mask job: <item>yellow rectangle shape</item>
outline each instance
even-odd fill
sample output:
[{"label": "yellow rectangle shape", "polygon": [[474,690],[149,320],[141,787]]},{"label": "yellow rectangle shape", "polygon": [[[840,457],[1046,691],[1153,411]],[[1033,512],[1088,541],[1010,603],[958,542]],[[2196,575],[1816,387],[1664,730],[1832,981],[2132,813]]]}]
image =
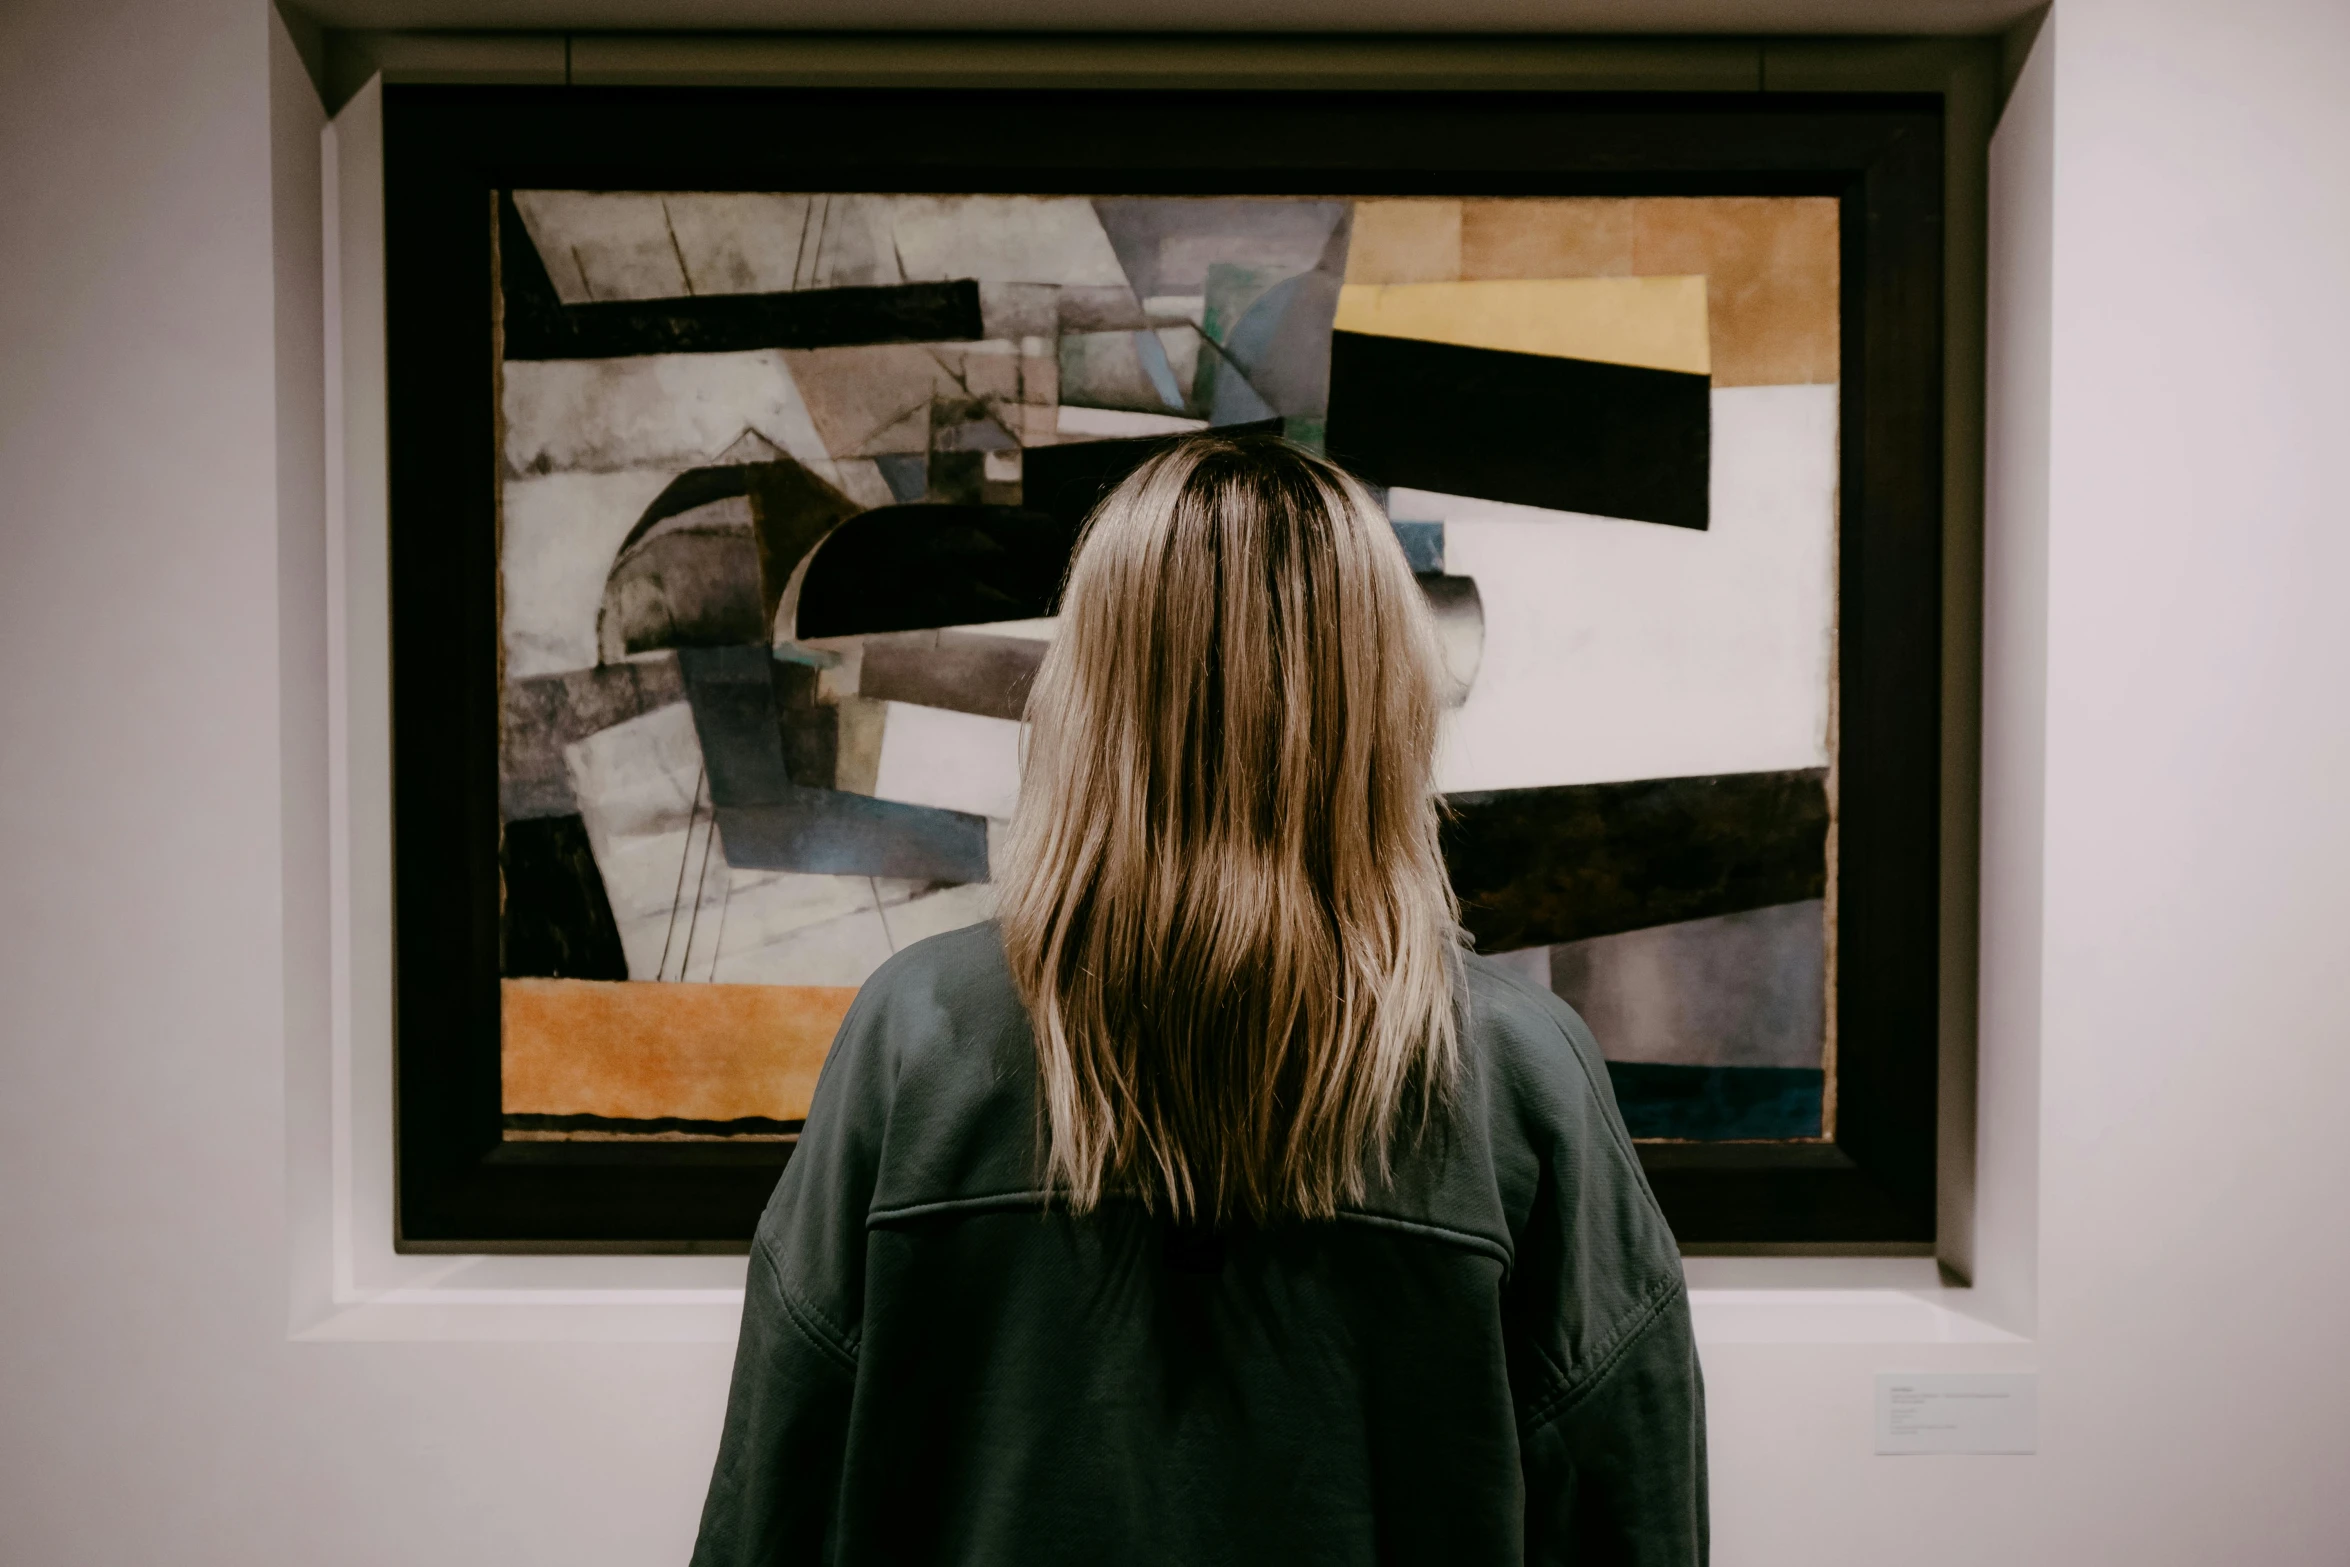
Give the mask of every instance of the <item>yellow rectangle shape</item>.
[{"label": "yellow rectangle shape", "polygon": [[855,994],[855,987],[502,979],[502,1105],[505,1113],[721,1121],[755,1118],[804,1120],[825,1055]]},{"label": "yellow rectangle shape", "polygon": [[1348,284],[1342,287],[1334,325],[1342,331],[1710,375],[1706,277],[1697,275],[1394,284]]}]

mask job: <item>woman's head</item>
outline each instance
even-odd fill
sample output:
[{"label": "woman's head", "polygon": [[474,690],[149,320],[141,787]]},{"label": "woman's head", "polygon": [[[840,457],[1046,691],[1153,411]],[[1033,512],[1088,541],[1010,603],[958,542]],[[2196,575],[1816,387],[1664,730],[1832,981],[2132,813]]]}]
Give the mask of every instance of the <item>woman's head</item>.
[{"label": "woman's head", "polygon": [[1063,598],[1060,632],[1028,702],[1031,740],[1001,904],[1007,951],[1036,1027],[1052,1174],[1081,1209],[1116,1191],[1164,1203],[1180,1217],[1321,1215],[1365,1189],[1408,1111],[1449,1086],[1455,1067],[1456,912],[1439,853],[1431,772],[1443,676],[1434,623],[1380,507],[1343,471],[1276,439],[1196,436],[1155,457],[1104,500],[1086,529]]}]

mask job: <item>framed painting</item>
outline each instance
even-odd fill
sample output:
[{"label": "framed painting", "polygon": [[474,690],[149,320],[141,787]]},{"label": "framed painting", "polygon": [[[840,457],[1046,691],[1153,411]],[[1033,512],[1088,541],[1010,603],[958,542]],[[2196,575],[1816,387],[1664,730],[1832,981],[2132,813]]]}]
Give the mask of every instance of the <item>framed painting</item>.
[{"label": "framed painting", "polygon": [[389,87],[385,109],[401,1244],[413,1248],[740,1247],[792,1145],[834,1030],[861,982],[899,946],[990,917],[992,861],[1019,782],[1021,713],[1081,522],[1105,489],[1171,436],[1205,427],[1278,431],[1349,466],[1375,486],[1444,631],[1451,695],[1440,765],[1448,862],[1476,945],[1574,1003],[1594,1028],[1652,1183],[1686,1244],[1921,1243],[1933,1238],[1940,509],[1941,112],[1934,98]]}]

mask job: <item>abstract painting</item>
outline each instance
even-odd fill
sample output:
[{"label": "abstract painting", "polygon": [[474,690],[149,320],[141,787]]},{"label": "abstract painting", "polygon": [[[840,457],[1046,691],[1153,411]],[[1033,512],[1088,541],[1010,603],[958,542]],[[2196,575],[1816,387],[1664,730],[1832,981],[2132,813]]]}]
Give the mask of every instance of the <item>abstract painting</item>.
[{"label": "abstract painting", "polygon": [[498,621],[502,1112],[508,1142],[784,1140],[796,1133],[827,1046],[857,987],[897,948],[991,914],[991,873],[1018,787],[1023,696],[1054,633],[1057,592],[1083,518],[1103,492],[1173,434],[1210,427],[1278,431],[1351,467],[1376,488],[1444,633],[1450,706],[1440,761],[1448,858],[1475,941],[1590,1020],[1636,1137],[1695,1141],[1821,1139],[1834,1130],[1839,202],[1823,196],[1392,199],[512,190],[498,193],[499,375]]}]

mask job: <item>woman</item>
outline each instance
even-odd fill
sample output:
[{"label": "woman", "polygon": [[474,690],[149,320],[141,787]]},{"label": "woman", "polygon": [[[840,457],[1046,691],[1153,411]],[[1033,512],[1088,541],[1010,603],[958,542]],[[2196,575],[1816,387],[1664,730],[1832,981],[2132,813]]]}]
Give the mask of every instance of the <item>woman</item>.
[{"label": "woman", "polygon": [[1441,678],[1434,628],[1390,527],[1358,482],[1287,444],[1204,435],[1156,456],[1101,504],[1071,568],[1059,634],[1028,704],[1033,736],[996,920],[906,948],[864,986],[829,1056],[803,1138],[757,1231],[730,1405],[695,1563],[1692,1563],[1706,1555],[1702,1396],[1678,1254],[1624,1135],[1592,1037],[1564,1003],[1461,947],[1430,784]]}]

